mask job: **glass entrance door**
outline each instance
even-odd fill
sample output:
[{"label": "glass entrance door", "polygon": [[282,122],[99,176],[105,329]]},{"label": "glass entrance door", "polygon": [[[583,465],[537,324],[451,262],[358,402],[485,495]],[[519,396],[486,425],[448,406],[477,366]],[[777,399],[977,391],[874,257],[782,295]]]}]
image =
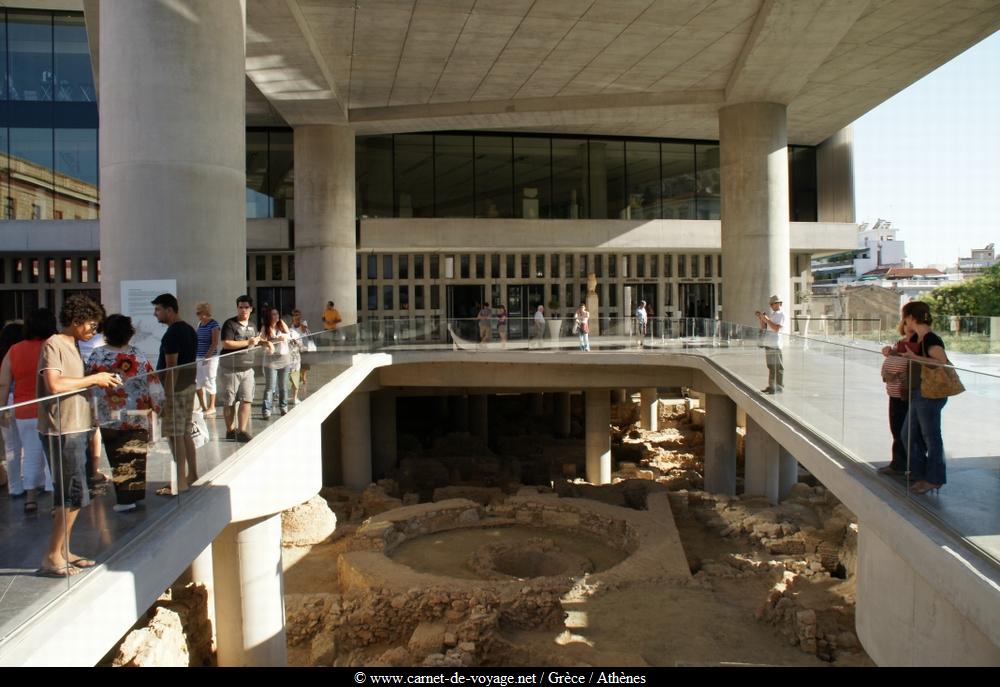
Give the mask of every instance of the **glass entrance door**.
[{"label": "glass entrance door", "polygon": [[684,318],[696,318],[713,319],[715,311],[715,284],[680,284],[679,293]]}]

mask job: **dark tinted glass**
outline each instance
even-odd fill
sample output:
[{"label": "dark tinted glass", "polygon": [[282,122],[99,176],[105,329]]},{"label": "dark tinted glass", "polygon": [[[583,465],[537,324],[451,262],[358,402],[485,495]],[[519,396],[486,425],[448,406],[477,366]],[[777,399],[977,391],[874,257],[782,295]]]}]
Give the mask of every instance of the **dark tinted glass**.
[{"label": "dark tinted glass", "polygon": [[54,88],[54,97],[55,101],[74,102],[96,102],[95,91],[92,78],[91,59],[83,15],[55,15],[53,28],[55,61]]},{"label": "dark tinted glass", "polygon": [[435,195],[435,217],[473,217],[473,136],[462,136],[442,135],[434,137],[435,155],[434,163]]},{"label": "dark tinted glass", "polygon": [[8,97],[12,100],[37,101],[52,101],[56,85],[52,61],[52,14],[32,13],[16,13],[12,12],[7,15],[8,58],[9,64]]},{"label": "dark tinted glass", "polygon": [[513,216],[513,167],[512,138],[505,136],[476,136],[475,141],[475,184],[476,202],[475,211],[477,217],[502,218],[509,218]]},{"label": "dark tinted glass", "polygon": [[61,213],[63,219],[94,219],[98,217],[98,132],[94,129],[54,129],[55,156],[56,217]]},{"label": "dark tinted glass", "polygon": [[551,149],[550,138],[522,138],[514,137],[514,216],[526,219],[550,218],[551,214]]},{"label": "dark tinted glass", "polygon": [[268,163],[267,140],[268,135],[266,131],[248,131],[246,135],[246,218],[266,218],[271,216],[271,200],[268,193],[267,182]]},{"label": "dark tinted glass", "polygon": [[359,217],[393,217],[393,147],[392,136],[363,136],[356,139],[356,211]]},{"label": "dark tinted glass", "polygon": [[15,200],[15,219],[53,219],[53,129],[9,128],[10,169],[10,194]]},{"label": "dark tinted glass", "polygon": [[719,219],[721,204],[719,144],[697,144],[696,149],[696,173],[697,193],[697,219]]},{"label": "dark tinted glass", "polygon": [[293,133],[289,131],[271,131],[269,135],[269,165],[268,184],[269,192],[272,198],[273,217],[285,217],[294,219],[294,200]]},{"label": "dark tinted glass", "polygon": [[625,174],[624,141],[590,141],[590,171],[591,217],[595,219],[607,218],[616,219],[625,217]]},{"label": "dark tinted glass", "polygon": [[627,181],[628,185],[628,219],[660,219],[660,145],[656,142],[642,142],[628,141],[626,145]]},{"label": "dark tinted glass", "polygon": [[664,143],[661,145],[662,165],[662,179],[661,184],[663,199],[663,218],[668,219],[693,219],[695,215],[695,169],[694,144]]},{"label": "dark tinted glass", "polygon": [[396,135],[395,140],[395,164],[394,171],[397,217],[433,217],[433,194],[434,166],[432,157],[433,137],[429,135]]},{"label": "dark tinted glass", "polygon": [[789,216],[791,221],[817,221],[817,194],[816,161],[815,148],[802,146],[789,146],[789,175],[790,201]]},{"label": "dark tinted glass", "polygon": [[589,214],[588,191],[588,156],[586,139],[552,139],[553,204],[551,217],[568,219],[587,218]]}]

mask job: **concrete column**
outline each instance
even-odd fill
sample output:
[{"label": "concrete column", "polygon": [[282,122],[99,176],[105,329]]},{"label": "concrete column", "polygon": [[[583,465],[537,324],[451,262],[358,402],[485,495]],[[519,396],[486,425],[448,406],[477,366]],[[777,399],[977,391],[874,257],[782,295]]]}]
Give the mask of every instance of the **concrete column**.
[{"label": "concrete column", "polygon": [[735,496],[737,459],[736,452],[736,404],[727,396],[719,394],[708,394],[706,400],[705,426],[704,473],[704,489],[710,493],[725,494],[731,496]]},{"label": "concrete column", "polygon": [[319,322],[327,300],[334,300],[343,320],[341,327],[357,322],[355,208],[355,132],[348,126],[326,125],[297,126],[294,131],[295,221],[297,304],[310,321]]},{"label": "concrete column", "polygon": [[569,393],[562,392],[555,395],[555,425],[556,435],[560,437],[568,437],[571,432],[571,398]]},{"label": "concrete column", "polygon": [[[236,297],[246,289],[245,148],[245,6],[243,0],[222,0],[206,3],[185,3],[182,11],[171,0],[109,0],[100,2],[99,60],[100,84],[99,111],[102,133],[99,144],[101,209],[100,248],[102,262],[101,297],[107,312],[129,311],[121,301],[122,280],[174,279],[183,316],[191,319],[196,301],[209,301],[219,315],[234,312]],[[144,308],[152,295],[142,297]]]},{"label": "concrete column", "polygon": [[341,422],[341,446],[343,485],[357,490],[363,490],[371,484],[373,476],[372,469],[371,420],[369,393],[356,393],[350,395],[340,406]]},{"label": "concrete column", "polygon": [[642,427],[648,431],[658,431],[658,392],[656,387],[649,387],[640,389],[640,422]]},{"label": "concrete column", "polygon": [[780,445],[759,426],[752,418],[748,417],[745,440],[745,494],[752,495],[765,496],[771,504],[777,504],[780,499],[779,486],[780,480],[779,459]]},{"label": "concrete column", "polygon": [[552,416],[555,411],[555,401],[554,394],[550,393],[542,394],[542,414],[546,416]]},{"label": "concrete column", "polygon": [[602,390],[585,391],[585,434],[586,456],[586,476],[588,481],[594,484],[609,484],[611,480],[610,408],[607,392]]},{"label": "concrete column", "polygon": [[396,398],[391,392],[383,391],[372,394],[372,448],[374,471],[376,479],[383,478],[395,467],[398,458],[397,451],[397,435]]},{"label": "concrete column", "polygon": [[544,413],[544,407],[543,394],[539,393],[530,394],[531,414],[536,417],[541,417]]},{"label": "concrete column", "polygon": [[287,664],[281,550],[281,522],[280,513],[252,520],[233,523],[226,527],[212,543],[212,555],[214,572],[218,657],[218,666],[283,666]]},{"label": "concrete column", "polygon": [[613,389],[611,392],[612,403],[620,404],[626,403],[629,399],[628,395],[626,390],[622,389]]},{"label": "concrete column", "polygon": [[457,432],[469,432],[469,410],[468,397],[463,395],[448,396],[449,415],[451,422],[451,430]]},{"label": "concrete column", "polygon": [[779,501],[784,501],[788,496],[792,488],[798,481],[798,463],[795,457],[783,447],[779,446],[779,468],[778,495]]},{"label": "concrete column", "polygon": [[771,294],[780,294],[790,307],[788,165],[785,105],[771,103],[743,103],[724,107],[719,111],[720,143],[722,258],[723,320],[758,327],[755,311],[764,310]]},{"label": "concrete column", "polygon": [[475,436],[488,441],[488,396],[481,394],[469,395],[469,424],[471,433]]},{"label": "concrete column", "polygon": [[341,426],[341,414],[339,409],[329,415],[321,424],[321,441],[323,486],[343,486],[343,472]]}]

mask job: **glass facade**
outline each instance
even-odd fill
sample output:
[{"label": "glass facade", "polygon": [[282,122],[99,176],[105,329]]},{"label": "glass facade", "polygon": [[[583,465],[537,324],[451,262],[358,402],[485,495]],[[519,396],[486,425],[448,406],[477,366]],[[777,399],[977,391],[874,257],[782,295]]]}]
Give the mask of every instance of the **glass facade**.
[{"label": "glass facade", "polygon": [[248,129],[246,133],[246,218],[294,217],[293,133],[289,129]]},{"label": "glass facade", "polygon": [[[359,217],[464,217],[543,219],[719,219],[721,210],[721,174],[718,142],[617,138],[580,138],[527,134],[511,135],[458,133],[361,136],[356,143],[357,210]],[[815,147],[789,146],[790,215],[793,221],[816,221],[816,166]]]}]

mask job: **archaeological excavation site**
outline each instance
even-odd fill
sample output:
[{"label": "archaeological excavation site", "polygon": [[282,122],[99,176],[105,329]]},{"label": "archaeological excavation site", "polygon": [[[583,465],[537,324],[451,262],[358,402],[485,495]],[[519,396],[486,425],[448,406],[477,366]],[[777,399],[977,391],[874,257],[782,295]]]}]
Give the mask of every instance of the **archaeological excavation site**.
[{"label": "archaeological excavation site", "polygon": [[[837,666],[871,665],[855,634],[854,609],[858,527],[852,514],[804,469],[780,506],[758,496],[742,496],[743,431],[738,430],[737,496],[718,496],[703,491],[704,399],[685,389],[660,389],[652,429],[641,426],[639,397],[618,393],[611,400],[612,483],[597,487],[585,481],[584,407],[582,395],[518,394],[488,396],[489,431],[470,430],[453,397],[396,397],[398,460],[385,477],[363,490],[335,486],[281,515],[288,664],[302,666],[716,666],[720,665]],[[204,589],[180,580],[106,658],[107,665],[213,665],[212,630]],[[557,419],[562,402],[569,404],[569,423]]]}]

